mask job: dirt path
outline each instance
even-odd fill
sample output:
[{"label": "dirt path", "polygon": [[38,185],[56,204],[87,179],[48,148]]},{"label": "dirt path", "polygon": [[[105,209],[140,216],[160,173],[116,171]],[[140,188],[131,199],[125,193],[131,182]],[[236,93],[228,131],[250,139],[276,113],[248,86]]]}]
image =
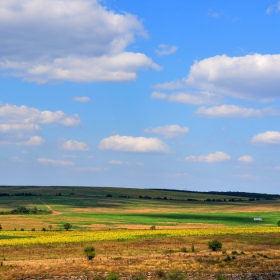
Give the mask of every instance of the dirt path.
[{"label": "dirt path", "polygon": [[52,209],[52,207],[45,202],[39,198],[38,199],[41,203],[45,204],[47,208],[51,211],[52,211],[53,216],[54,215],[58,215],[62,214],[62,213]]}]

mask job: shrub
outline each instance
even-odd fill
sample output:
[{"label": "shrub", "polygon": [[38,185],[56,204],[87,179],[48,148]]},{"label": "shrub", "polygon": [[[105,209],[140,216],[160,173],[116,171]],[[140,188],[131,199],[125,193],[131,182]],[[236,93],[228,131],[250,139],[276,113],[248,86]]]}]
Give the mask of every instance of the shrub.
[{"label": "shrub", "polygon": [[277,223],[277,224],[280,228],[280,219]]},{"label": "shrub", "polygon": [[65,223],[63,226],[65,230],[70,230],[72,227],[73,226],[69,223]]},{"label": "shrub", "polygon": [[35,231],[35,228],[32,228],[31,231]]},{"label": "shrub", "polygon": [[215,277],[216,280],[227,280],[228,278],[227,277],[220,274],[216,274]]},{"label": "shrub", "polygon": [[169,272],[168,272],[165,278],[167,280],[185,280],[187,279],[185,274],[181,271],[177,270],[173,270]]},{"label": "shrub", "polygon": [[2,230],[2,227],[0,223],[0,230]]},{"label": "shrub", "polygon": [[118,274],[114,273],[110,273],[106,278],[106,280],[120,280],[120,276]]},{"label": "shrub", "polygon": [[20,231],[24,231],[24,228],[21,228]]},{"label": "shrub", "polygon": [[192,244],[191,251],[192,252],[194,252],[195,251],[194,244]]},{"label": "shrub", "polygon": [[182,247],[180,251],[183,252],[187,252],[187,248],[186,247]]},{"label": "shrub", "polygon": [[208,244],[209,249],[212,249],[212,251],[217,251],[221,250],[222,246],[222,243],[217,240],[213,240],[214,241],[210,241]]},{"label": "shrub", "polygon": [[44,227],[43,226],[42,231],[46,231],[48,230]]},{"label": "shrub", "polygon": [[95,248],[92,246],[88,246],[84,248],[84,251],[88,259],[88,260],[92,260],[95,256]]},{"label": "shrub", "polygon": [[239,253],[236,251],[232,251],[232,255],[237,255]]},{"label": "shrub", "polygon": [[150,230],[155,230],[156,228],[155,224],[154,226],[153,224],[150,228]]},{"label": "shrub", "polygon": [[165,277],[165,272],[161,269],[157,269],[156,271],[156,275],[158,278],[162,278]]},{"label": "shrub", "polygon": [[146,278],[144,274],[143,273],[139,273],[137,274],[132,276],[132,280],[145,280]]},{"label": "shrub", "polygon": [[223,260],[226,262],[228,262],[232,260],[230,256],[228,256]]}]

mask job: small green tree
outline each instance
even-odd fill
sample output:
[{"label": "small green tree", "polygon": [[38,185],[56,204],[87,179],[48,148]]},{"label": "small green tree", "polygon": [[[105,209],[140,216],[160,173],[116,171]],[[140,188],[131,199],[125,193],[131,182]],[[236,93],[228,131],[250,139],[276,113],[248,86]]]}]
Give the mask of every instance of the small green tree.
[{"label": "small green tree", "polygon": [[280,228],[280,219],[277,223],[277,224]]},{"label": "small green tree", "polygon": [[212,251],[217,251],[221,250],[222,246],[222,243],[217,240],[213,240],[214,241],[210,241],[208,244],[209,249],[212,249]]},{"label": "small green tree", "polygon": [[69,223],[66,223],[63,225],[65,230],[70,230],[72,227],[73,226]]},{"label": "small green tree", "polygon": [[88,260],[92,260],[95,256],[95,248],[92,246],[88,246],[84,248],[84,251],[88,259]]}]

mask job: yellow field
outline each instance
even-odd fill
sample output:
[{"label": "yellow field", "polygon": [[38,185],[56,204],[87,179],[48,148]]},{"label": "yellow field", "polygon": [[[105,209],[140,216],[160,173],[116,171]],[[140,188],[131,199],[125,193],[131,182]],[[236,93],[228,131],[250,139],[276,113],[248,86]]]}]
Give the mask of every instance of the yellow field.
[{"label": "yellow field", "polygon": [[243,234],[270,233],[280,233],[280,227],[229,227],[227,228],[214,228],[204,229],[206,228],[198,229],[194,228],[190,229],[150,230],[118,230],[96,231],[45,231],[47,232],[39,231],[1,231],[0,246],[31,245],[42,244],[75,243],[106,241],[117,241],[149,239],[164,237],[176,237],[199,236],[229,235]]}]

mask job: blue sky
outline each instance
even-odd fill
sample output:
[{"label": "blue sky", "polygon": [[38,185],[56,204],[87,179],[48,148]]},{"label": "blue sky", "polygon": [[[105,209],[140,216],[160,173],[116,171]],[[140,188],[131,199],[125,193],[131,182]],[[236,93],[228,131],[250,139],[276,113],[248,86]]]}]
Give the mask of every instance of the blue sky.
[{"label": "blue sky", "polygon": [[280,153],[279,97],[280,93],[280,1],[231,1],[145,0],[139,1],[117,0],[1,0],[0,8],[0,161],[2,185],[67,185],[181,189],[201,191],[238,191],[279,193]]}]

